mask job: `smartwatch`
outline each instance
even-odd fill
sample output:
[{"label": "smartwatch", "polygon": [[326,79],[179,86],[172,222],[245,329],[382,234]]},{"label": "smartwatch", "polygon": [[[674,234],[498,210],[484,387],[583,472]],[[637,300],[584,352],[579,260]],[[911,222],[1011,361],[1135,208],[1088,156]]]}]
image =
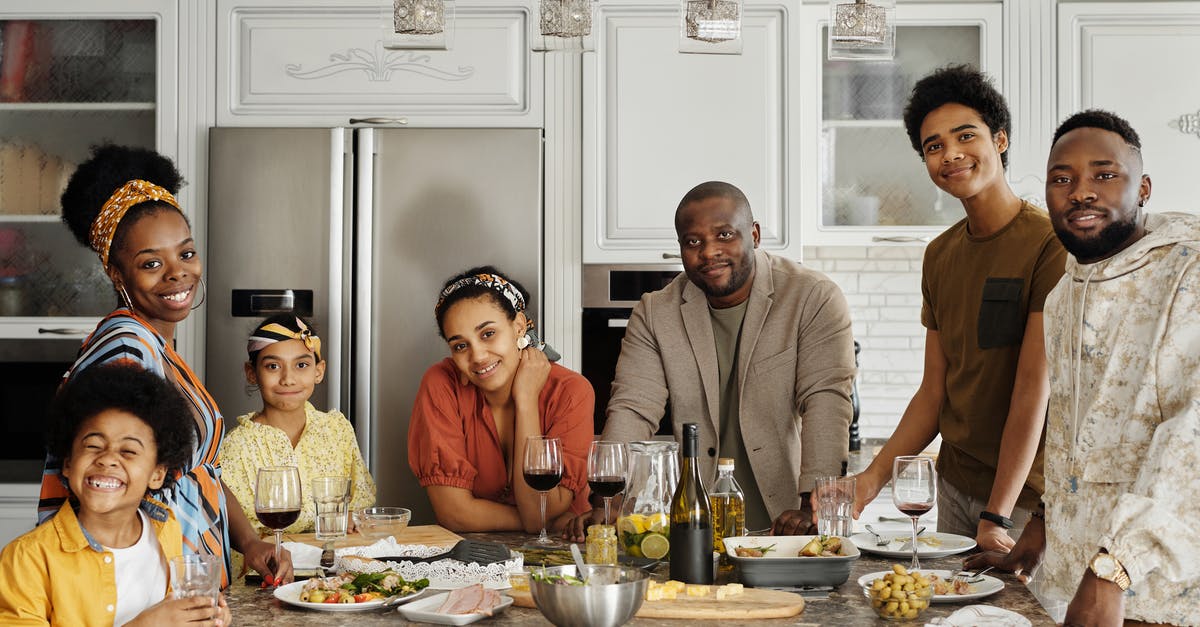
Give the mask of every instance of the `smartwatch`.
[{"label": "smartwatch", "polygon": [[989,521],[1005,529],[1011,529],[1015,527],[1013,520],[1007,517],[985,510],[980,512],[979,519]]}]

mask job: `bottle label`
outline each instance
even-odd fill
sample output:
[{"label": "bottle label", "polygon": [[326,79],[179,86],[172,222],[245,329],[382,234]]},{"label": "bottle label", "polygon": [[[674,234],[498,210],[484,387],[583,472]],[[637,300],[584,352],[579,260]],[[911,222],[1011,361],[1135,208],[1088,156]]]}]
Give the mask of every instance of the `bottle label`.
[{"label": "bottle label", "polygon": [[670,579],[696,584],[713,584],[712,530],[710,525],[696,526],[689,524],[672,525],[671,532]]}]

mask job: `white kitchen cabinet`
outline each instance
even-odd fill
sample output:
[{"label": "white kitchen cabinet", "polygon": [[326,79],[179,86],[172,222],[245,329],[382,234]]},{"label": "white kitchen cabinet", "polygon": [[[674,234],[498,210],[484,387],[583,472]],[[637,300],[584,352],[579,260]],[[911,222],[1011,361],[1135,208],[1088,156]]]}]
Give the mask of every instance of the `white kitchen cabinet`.
[{"label": "white kitchen cabinet", "polygon": [[382,47],[381,3],[358,0],[219,0],[217,7],[217,123],[223,126],[344,126],[362,118],[382,118],[410,126],[495,127],[540,127],[542,123],[542,58],[531,53],[527,35],[533,4],[527,1],[467,0],[457,1],[450,50],[390,50]]},{"label": "white kitchen cabinet", "polygon": [[807,70],[799,90],[809,96],[797,99],[795,124],[805,130],[798,155],[801,163],[797,200],[802,209],[804,241],[810,245],[869,245],[879,242],[923,242],[963,217],[960,202],[941,191],[929,180],[924,164],[911,145],[901,117],[914,83],[930,71],[951,64],[968,64],[986,71],[1003,91],[1002,4],[998,2],[924,5],[904,4],[897,5],[897,50],[895,60],[875,62],[832,60],[827,59],[828,8],[824,5],[803,6],[799,57]]},{"label": "white kitchen cabinet", "polygon": [[71,0],[52,3],[36,0],[6,0],[0,8],[0,34],[3,38],[3,61],[0,65],[0,340],[75,337],[82,338],[115,303],[115,297],[94,253],[79,244],[60,221],[59,196],[75,166],[87,158],[90,146],[105,141],[154,148],[171,155],[176,150],[177,54],[174,32],[179,28],[176,0],[125,0],[101,5],[87,0]]},{"label": "white kitchen cabinet", "polygon": [[1127,119],[1140,136],[1145,170],[1154,183],[1148,210],[1200,213],[1200,205],[1196,201],[1196,165],[1200,160],[1200,70],[1196,64],[1200,56],[1200,3],[1194,2],[1059,3],[1058,37],[1059,115],[1060,121],[1077,111],[1093,108],[1107,109]]},{"label": "white kitchen cabinet", "polygon": [[679,199],[694,185],[711,179],[734,183],[746,193],[761,229],[763,248],[795,258],[800,258],[799,168],[803,129],[790,116],[807,96],[799,90],[798,25],[795,2],[746,2],[742,30],[742,55],[679,54],[679,2],[606,0],[599,5],[595,22],[597,51],[584,54],[583,221],[583,260],[587,263],[663,263],[665,254],[679,254],[673,219]]}]

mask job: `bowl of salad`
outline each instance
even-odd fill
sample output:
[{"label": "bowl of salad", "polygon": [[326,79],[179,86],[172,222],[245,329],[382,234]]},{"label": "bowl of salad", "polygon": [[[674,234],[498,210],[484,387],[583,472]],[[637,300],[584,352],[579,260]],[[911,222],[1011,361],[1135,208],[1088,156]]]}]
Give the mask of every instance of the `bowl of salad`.
[{"label": "bowl of salad", "polygon": [[395,596],[399,600],[416,596],[430,584],[427,578],[409,582],[393,571],[370,573],[346,573],[332,577],[316,578],[294,582],[275,589],[274,596],[284,602],[295,606],[324,611],[358,611],[382,606],[386,599]]},{"label": "bowl of salad", "polygon": [[571,625],[587,625],[595,627],[615,627],[631,620],[643,603],[648,585],[648,573],[638,568],[614,566],[586,565],[583,573],[578,573],[575,565],[533,570],[529,577],[531,595],[536,606],[549,621],[560,627]]}]

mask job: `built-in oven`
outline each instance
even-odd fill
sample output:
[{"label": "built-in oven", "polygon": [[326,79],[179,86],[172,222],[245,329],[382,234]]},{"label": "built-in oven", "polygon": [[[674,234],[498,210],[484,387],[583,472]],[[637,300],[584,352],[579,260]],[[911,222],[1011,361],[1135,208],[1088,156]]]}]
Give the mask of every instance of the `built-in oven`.
[{"label": "built-in oven", "polygon": [[[604,427],[606,411],[621,345],[632,309],[644,294],[662,289],[683,270],[679,265],[585,265],[583,269],[582,298],[582,373],[592,385],[596,396],[594,423],[595,434],[600,434]],[[668,406],[658,431],[659,436],[672,433]]]},{"label": "built-in oven", "polygon": [[81,343],[78,336],[60,339],[0,339],[0,430],[5,434],[0,440],[0,484],[15,483],[40,483],[44,463],[49,406],[65,374],[72,365]]}]

